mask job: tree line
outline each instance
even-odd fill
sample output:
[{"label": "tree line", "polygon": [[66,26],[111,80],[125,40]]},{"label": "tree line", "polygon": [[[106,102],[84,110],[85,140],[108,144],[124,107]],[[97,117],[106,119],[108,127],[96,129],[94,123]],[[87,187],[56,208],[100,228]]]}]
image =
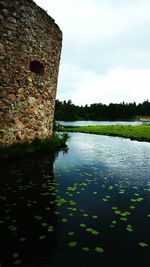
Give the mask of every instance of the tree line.
[{"label": "tree line", "polygon": [[147,100],[141,103],[137,104],[135,102],[131,103],[127,103],[123,102],[118,104],[112,103],[108,105],[100,103],[96,103],[88,105],[82,106],[80,106],[73,104],[71,100],[66,101],[62,101],[56,100],[55,109],[55,120],[71,121],[82,120],[130,120],[135,119],[139,117],[146,116],[150,116],[150,104],[149,100]]}]

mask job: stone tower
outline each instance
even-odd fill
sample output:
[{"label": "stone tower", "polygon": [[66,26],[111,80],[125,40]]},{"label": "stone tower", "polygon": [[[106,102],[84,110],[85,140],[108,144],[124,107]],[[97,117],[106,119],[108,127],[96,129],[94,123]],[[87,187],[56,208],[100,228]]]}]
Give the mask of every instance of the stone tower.
[{"label": "stone tower", "polygon": [[62,32],[51,17],[42,9],[35,4],[32,0],[0,0],[1,41],[0,40],[1,61],[0,68],[1,74],[0,97],[0,145],[8,145],[17,142],[22,142],[26,140],[32,141],[35,137],[41,138],[45,138],[52,135],[53,130],[54,110],[58,73],[62,42]]}]

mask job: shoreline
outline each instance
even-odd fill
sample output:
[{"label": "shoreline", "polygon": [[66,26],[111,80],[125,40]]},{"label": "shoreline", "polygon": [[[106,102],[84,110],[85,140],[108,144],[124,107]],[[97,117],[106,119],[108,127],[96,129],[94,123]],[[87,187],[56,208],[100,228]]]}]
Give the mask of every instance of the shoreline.
[{"label": "shoreline", "polygon": [[110,126],[85,126],[69,127],[65,127],[61,130],[64,132],[75,132],[91,134],[104,135],[118,137],[127,138],[131,140],[139,141],[144,142],[150,142],[150,127],[149,125],[141,126],[127,126],[117,125],[114,125]]}]

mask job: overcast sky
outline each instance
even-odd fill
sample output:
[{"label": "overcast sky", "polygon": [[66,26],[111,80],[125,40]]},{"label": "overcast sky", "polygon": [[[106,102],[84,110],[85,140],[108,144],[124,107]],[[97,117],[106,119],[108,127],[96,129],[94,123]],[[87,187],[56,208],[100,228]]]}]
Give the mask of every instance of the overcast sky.
[{"label": "overcast sky", "polygon": [[82,105],[94,103],[100,103],[110,104],[108,103],[132,102],[136,101],[138,103],[150,98],[150,0],[34,0],[38,5],[47,11],[49,15],[53,17],[63,32],[63,45],[59,73],[57,93],[57,99],[61,100],[66,100],[71,99],[74,104]]}]

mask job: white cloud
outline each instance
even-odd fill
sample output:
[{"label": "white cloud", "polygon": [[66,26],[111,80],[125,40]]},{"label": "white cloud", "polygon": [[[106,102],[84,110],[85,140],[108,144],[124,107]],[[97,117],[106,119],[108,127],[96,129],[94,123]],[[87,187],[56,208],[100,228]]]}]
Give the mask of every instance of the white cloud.
[{"label": "white cloud", "polygon": [[64,93],[59,92],[60,99],[64,100],[70,98],[69,93],[73,92],[72,99],[73,103],[80,105],[83,104],[97,103],[99,102],[109,104],[110,102],[115,103],[119,103],[124,101],[127,102],[132,102],[136,101],[137,103],[141,102],[150,98],[150,69],[133,70],[131,69],[115,69],[103,75],[98,75],[93,72],[87,71],[76,70],[76,83],[74,83],[74,88],[69,86],[68,88],[71,92],[64,90]]},{"label": "white cloud", "polygon": [[34,1],[47,10],[49,14],[53,17],[63,31],[63,45],[58,86],[58,92],[57,97],[61,99],[72,99],[73,102],[80,104],[99,102],[105,103],[126,101],[127,102],[135,101],[140,102],[150,97],[149,89],[150,89],[150,36],[149,32],[150,26],[150,0],[97,0],[54,0],[56,1],[49,0],[45,1],[39,0]]}]

